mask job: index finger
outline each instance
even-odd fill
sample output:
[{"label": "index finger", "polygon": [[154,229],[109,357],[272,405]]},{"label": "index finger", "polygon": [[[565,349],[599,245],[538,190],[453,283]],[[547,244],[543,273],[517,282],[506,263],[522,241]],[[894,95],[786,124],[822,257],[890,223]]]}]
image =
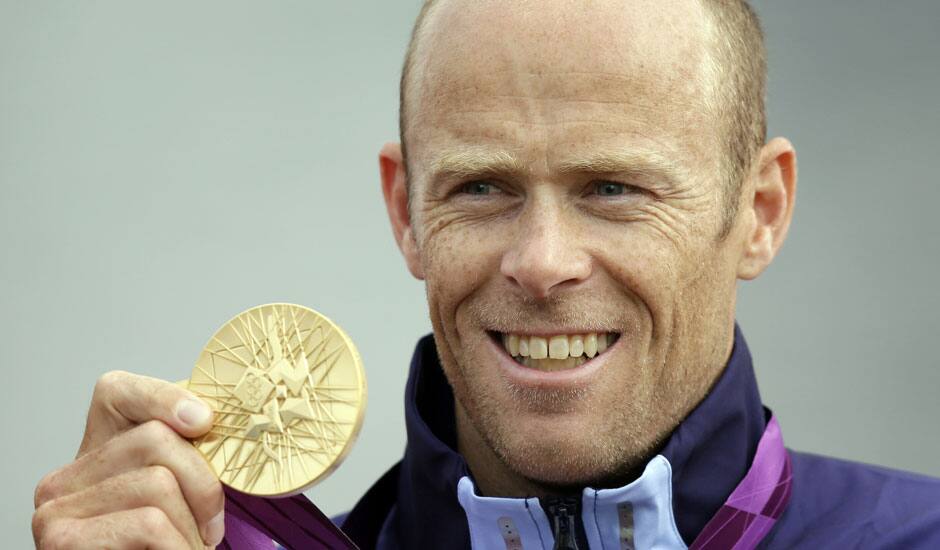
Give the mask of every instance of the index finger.
[{"label": "index finger", "polygon": [[197,437],[207,432],[212,424],[212,412],[208,405],[186,389],[170,382],[121,371],[112,371],[101,376],[96,385],[88,415],[84,437],[77,456],[82,455],[99,446],[119,433],[139,424],[159,419],[184,437],[191,438]]}]

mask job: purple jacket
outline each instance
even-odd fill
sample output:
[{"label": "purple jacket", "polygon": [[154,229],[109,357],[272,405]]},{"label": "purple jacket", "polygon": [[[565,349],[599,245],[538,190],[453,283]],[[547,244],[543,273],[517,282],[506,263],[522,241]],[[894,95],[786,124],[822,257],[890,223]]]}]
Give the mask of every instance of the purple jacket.
[{"label": "purple jacket", "polygon": [[[453,405],[453,396],[440,368],[433,340],[429,335],[417,343],[406,390],[405,408],[408,439],[404,457],[367,492],[349,514],[337,519],[343,529],[362,549],[463,549],[482,547],[490,525],[475,524],[521,504],[532,515],[532,525],[512,525],[520,531],[529,530],[531,537],[522,541],[524,547],[552,549],[552,532],[545,532],[543,515],[551,506],[539,507],[536,499],[486,499],[475,495],[468,466],[456,450]],[[761,402],[749,352],[740,330],[736,328],[734,348],[729,363],[711,392],[676,429],[653,461],[639,480],[618,497],[623,504],[653,512],[646,528],[636,523],[637,548],[641,548],[641,528],[650,531],[644,535],[658,547],[683,547],[691,543],[745,475],[770,415]],[[792,494],[786,510],[760,546],[767,549],[821,548],[940,548],[940,480],[903,472],[789,450],[793,475]],[[595,521],[590,514],[583,514],[585,524]],[[579,531],[592,530],[590,525],[578,525]]]},{"label": "purple jacket", "polygon": [[[598,490],[584,488],[581,497],[508,499],[479,496],[464,459],[455,451],[453,397],[440,368],[432,338],[426,337],[418,343],[406,391],[407,445],[404,458],[386,473],[347,515],[337,521],[361,549],[421,549],[592,550],[677,549],[744,550],[756,547],[776,549],[863,548],[940,549],[940,480],[882,468],[790,451],[783,447],[778,421],[761,404],[747,346],[736,326],[734,349],[729,363],[709,395],[681,423],[638,478],[624,487]],[[272,547],[271,537],[294,548],[349,548],[334,524],[302,495],[276,501],[227,492],[226,538],[221,548],[255,550]]]}]

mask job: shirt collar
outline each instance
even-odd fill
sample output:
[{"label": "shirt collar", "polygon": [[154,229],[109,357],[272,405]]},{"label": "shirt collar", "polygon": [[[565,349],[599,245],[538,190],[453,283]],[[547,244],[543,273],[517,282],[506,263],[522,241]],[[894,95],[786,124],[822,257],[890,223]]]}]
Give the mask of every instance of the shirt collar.
[{"label": "shirt collar", "polygon": [[[717,511],[747,472],[766,424],[766,413],[761,404],[749,351],[739,328],[735,326],[733,350],[725,369],[707,396],[677,427],[659,453],[671,465],[672,505],[676,525],[685,543],[690,543]],[[431,547],[466,548],[470,537],[466,514],[458,500],[458,482],[465,477],[472,478],[463,457],[456,452],[456,440],[453,395],[441,369],[433,339],[430,335],[419,340],[413,359],[405,394],[406,425],[408,440],[399,480],[397,517],[399,535],[405,547]],[[427,529],[426,525],[444,525],[447,529]]]}]

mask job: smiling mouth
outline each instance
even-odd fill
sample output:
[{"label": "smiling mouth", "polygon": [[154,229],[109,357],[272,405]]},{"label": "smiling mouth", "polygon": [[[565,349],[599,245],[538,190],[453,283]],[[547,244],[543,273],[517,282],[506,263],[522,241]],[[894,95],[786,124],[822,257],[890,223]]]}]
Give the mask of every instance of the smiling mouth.
[{"label": "smiling mouth", "polygon": [[544,371],[556,371],[573,369],[602,354],[619,339],[619,334],[613,333],[562,334],[546,337],[509,333],[491,332],[490,334],[517,363],[528,368]]}]

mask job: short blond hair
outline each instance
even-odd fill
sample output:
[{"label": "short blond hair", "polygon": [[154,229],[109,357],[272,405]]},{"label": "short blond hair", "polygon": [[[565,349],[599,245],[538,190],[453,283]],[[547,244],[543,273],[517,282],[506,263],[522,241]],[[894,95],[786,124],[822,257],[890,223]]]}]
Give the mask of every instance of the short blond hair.
[{"label": "short blond hair", "polygon": [[[736,216],[742,184],[766,139],[765,97],[766,93],[766,55],[763,33],[758,16],[746,0],[701,0],[710,19],[715,85],[715,109],[725,140],[722,176],[725,181],[724,212],[720,237],[725,237],[730,230]],[[416,63],[416,52],[426,29],[425,20],[440,0],[425,0],[414,25],[401,74],[399,114],[399,132],[404,160],[407,164],[407,91],[410,86]]]}]

